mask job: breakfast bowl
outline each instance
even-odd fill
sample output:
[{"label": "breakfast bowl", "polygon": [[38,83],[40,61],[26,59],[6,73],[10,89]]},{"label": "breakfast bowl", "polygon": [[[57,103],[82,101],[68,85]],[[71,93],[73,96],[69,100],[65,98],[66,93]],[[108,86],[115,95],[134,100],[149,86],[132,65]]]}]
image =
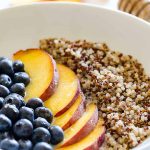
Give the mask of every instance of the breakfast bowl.
[{"label": "breakfast bowl", "polygon": [[[0,55],[3,56],[10,57],[11,59],[12,54],[19,50],[35,48],[39,47],[39,40],[51,37],[52,38],[63,38],[71,40],[84,40],[96,42],[107,43],[109,48],[123,53],[132,56],[142,63],[148,75],[150,75],[150,66],[149,62],[150,48],[150,24],[143,20],[125,13],[119,11],[111,10],[106,9],[96,5],[76,3],[60,2],[62,3],[53,2],[49,3],[45,2],[46,3],[38,3],[27,5],[14,7],[0,10]],[[135,148],[135,150],[149,150],[150,146],[150,139],[146,139],[146,140]]]}]

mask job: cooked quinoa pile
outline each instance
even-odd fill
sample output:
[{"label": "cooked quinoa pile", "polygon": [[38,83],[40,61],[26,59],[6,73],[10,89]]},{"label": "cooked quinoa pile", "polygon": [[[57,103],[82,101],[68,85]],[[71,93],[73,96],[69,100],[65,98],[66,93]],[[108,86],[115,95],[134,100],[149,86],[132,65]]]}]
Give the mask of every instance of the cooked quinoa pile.
[{"label": "cooked quinoa pile", "polygon": [[106,44],[88,42],[84,40],[73,41],[69,41],[64,39],[55,39],[51,38],[49,39],[44,39],[40,41],[40,48],[45,50],[49,52],[54,58],[58,62],[66,65],[75,71],[80,80],[81,87],[88,101],[93,101],[97,103],[99,110],[99,115],[103,117],[105,121],[105,125],[107,130],[105,143],[102,149],[109,150],[123,150],[130,149],[136,146],[144,140],[150,135],[150,78],[145,72],[142,65],[134,58],[129,55],[125,55],[119,52],[113,51],[108,48]]}]

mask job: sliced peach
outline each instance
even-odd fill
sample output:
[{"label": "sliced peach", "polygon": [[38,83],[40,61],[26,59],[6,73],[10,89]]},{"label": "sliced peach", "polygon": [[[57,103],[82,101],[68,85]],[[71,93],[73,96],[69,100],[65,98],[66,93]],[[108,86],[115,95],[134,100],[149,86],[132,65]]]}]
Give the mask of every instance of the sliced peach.
[{"label": "sliced peach", "polygon": [[71,127],[64,131],[64,141],[57,145],[57,147],[62,147],[66,146],[71,145],[79,141],[85,137],[93,130],[97,123],[98,119],[98,110],[96,105],[95,104],[91,104],[89,105],[88,105],[86,110],[80,119],[74,123]]},{"label": "sliced peach", "polygon": [[80,90],[79,81],[77,77],[73,71],[67,67],[63,66],[65,65],[58,64],[57,66],[59,75],[59,81],[58,86],[54,94],[46,101],[45,102],[45,106],[51,110],[56,117],[59,116],[68,110],[76,100],[80,92],[79,92]]},{"label": "sliced peach", "polygon": [[20,60],[24,63],[25,67],[25,70],[29,75],[31,79],[31,80],[30,84],[26,87],[26,93],[25,100],[27,100],[34,97],[40,97],[43,101],[49,98],[54,92],[55,91],[58,80],[58,75],[56,67],[56,64],[52,57],[49,54],[42,50],[36,49],[29,49],[24,51],[22,50],[21,50],[17,52],[13,55],[13,59],[16,60]]},{"label": "sliced peach", "polygon": [[55,118],[53,124],[56,125],[60,126],[60,127],[64,130],[68,128],[74,123],[81,117],[85,110],[85,99],[83,95],[84,94],[79,94],[79,95],[77,99],[73,105],[64,113],[60,116]]},{"label": "sliced peach", "polygon": [[103,120],[100,119],[97,124],[93,131],[84,138],[75,144],[65,147],[57,149],[55,150],[99,150],[99,149],[103,142],[105,137],[105,127],[103,125],[104,121],[103,123]]}]

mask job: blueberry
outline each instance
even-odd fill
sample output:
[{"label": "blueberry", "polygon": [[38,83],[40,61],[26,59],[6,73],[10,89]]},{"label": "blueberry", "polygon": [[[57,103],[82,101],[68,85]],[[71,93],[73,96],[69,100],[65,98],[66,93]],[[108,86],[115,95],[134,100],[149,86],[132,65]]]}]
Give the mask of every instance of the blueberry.
[{"label": "blueberry", "polygon": [[0,141],[1,141],[6,138],[10,138],[9,139],[13,138],[13,136],[11,132],[0,132]]},{"label": "blueberry", "polygon": [[7,87],[8,88],[11,86],[12,82],[11,78],[7,75],[5,74],[1,74],[0,77],[0,84]]},{"label": "blueberry", "polygon": [[8,59],[4,59],[0,61],[0,72],[3,74],[7,74],[8,75],[13,76],[14,73],[13,68],[12,61]]},{"label": "blueberry", "polygon": [[25,85],[22,83],[16,83],[12,85],[10,89],[10,90],[12,93],[16,93],[22,96],[23,98],[25,95]]},{"label": "blueberry", "polygon": [[3,107],[4,99],[5,98],[0,97],[0,109]]},{"label": "blueberry", "polygon": [[8,88],[2,85],[0,85],[0,97],[4,97],[8,96],[10,92]]},{"label": "blueberry", "polygon": [[36,117],[40,117],[45,118],[50,124],[52,122],[53,118],[52,112],[47,108],[43,107],[38,107],[37,109],[36,107],[35,114]]},{"label": "blueberry", "polygon": [[10,104],[15,105],[18,109],[22,106],[24,105],[24,101],[23,97],[18,94],[14,93],[13,93],[9,95],[4,99],[4,104]]},{"label": "blueberry", "polygon": [[18,120],[15,124],[13,128],[13,132],[16,136],[18,138],[28,138],[32,135],[33,131],[33,126],[31,122],[29,120],[25,119],[22,119]]},{"label": "blueberry", "polygon": [[19,145],[17,141],[13,139],[9,139],[7,138],[3,140],[2,140],[0,144],[0,148],[4,150],[19,150]]},{"label": "blueberry", "polygon": [[18,141],[19,145],[19,150],[32,150],[32,142],[29,140],[23,140],[21,139]]},{"label": "blueberry", "polygon": [[42,107],[43,105],[43,101],[39,98],[31,98],[33,99],[29,99],[26,105],[28,107],[35,109],[39,107]]},{"label": "blueberry", "polygon": [[51,126],[49,130],[51,134],[51,144],[55,145],[61,142],[61,140],[62,142],[64,138],[64,134],[62,129],[58,126]]},{"label": "blueberry", "polygon": [[9,131],[12,125],[12,123],[10,119],[6,116],[2,114],[0,114],[0,132],[3,132],[1,131],[6,132],[4,131]]},{"label": "blueberry", "polygon": [[24,65],[22,61],[17,60],[13,62],[13,66],[14,72],[24,72]]},{"label": "blueberry", "polygon": [[46,129],[42,127],[41,127],[34,129],[32,137],[32,142],[35,144],[39,142],[43,142],[50,143],[51,136],[49,131]]},{"label": "blueberry", "polygon": [[31,108],[26,107],[22,107],[20,110],[20,118],[23,119],[27,119],[32,122],[33,122],[34,118],[34,110]]},{"label": "blueberry", "polygon": [[37,143],[34,147],[33,150],[53,150],[52,146],[45,142],[39,142],[41,143]]},{"label": "blueberry", "polygon": [[30,82],[30,79],[28,74],[24,72],[18,72],[14,74],[14,82],[17,83],[24,83],[26,87]]},{"label": "blueberry", "polygon": [[0,57],[0,61],[1,61],[3,60],[8,58],[4,57]]},{"label": "blueberry", "polygon": [[42,127],[48,129],[49,129],[50,125],[50,124],[46,119],[39,117],[36,119],[35,119],[33,123],[34,127],[35,128]]},{"label": "blueberry", "polygon": [[7,116],[12,122],[15,122],[18,118],[19,114],[19,110],[17,109],[15,105],[6,104],[6,106],[5,104],[1,110],[1,114],[3,114]]}]

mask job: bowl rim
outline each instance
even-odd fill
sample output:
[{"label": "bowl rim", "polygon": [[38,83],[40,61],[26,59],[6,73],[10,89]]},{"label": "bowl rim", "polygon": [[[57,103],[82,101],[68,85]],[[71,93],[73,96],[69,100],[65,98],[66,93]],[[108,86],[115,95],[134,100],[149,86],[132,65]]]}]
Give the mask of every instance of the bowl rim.
[{"label": "bowl rim", "polygon": [[111,13],[115,15],[117,15],[121,17],[127,18],[128,19],[132,19],[129,21],[133,21],[142,25],[146,26],[150,28],[150,23],[147,21],[131,14],[115,9],[107,8],[103,6],[96,4],[87,3],[77,2],[60,2],[57,1],[53,2],[48,1],[44,2],[34,2],[26,4],[13,6],[1,9],[0,12],[1,14],[1,12],[5,12],[10,10],[13,11],[15,9],[22,8],[24,9],[30,7],[37,7],[41,5],[43,6],[47,5],[52,6],[52,5],[57,7],[58,6],[65,6],[63,5],[70,7],[70,6],[73,7],[87,7],[89,9],[93,8],[97,9],[101,9],[102,11]]}]

